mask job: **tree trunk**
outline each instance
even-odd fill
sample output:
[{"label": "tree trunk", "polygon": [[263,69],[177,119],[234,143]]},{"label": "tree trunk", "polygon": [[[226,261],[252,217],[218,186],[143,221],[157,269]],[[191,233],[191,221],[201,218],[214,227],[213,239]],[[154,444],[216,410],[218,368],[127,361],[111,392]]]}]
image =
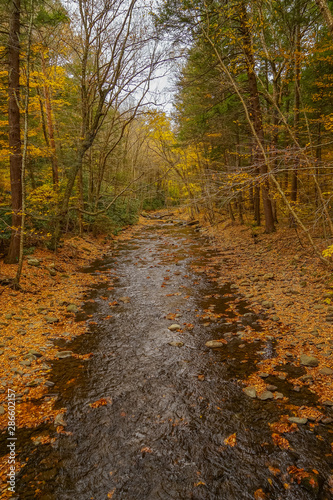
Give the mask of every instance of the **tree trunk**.
[{"label": "tree trunk", "polygon": [[44,89],[45,105],[49,142],[51,150],[52,176],[53,174],[53,186],[58,187],[59,182],[58,165],[56,149],[54,130],[52,114],[52,109],[50,91],[47,82],[48,77],[46,67],[45,60],[42,52],[41,57],[42,69],[45,82],[44,85]]},{"label": "tree trunk", "polygon": [[319,9],[320,9],[321,13],[330,32],[333,37],[333,16],[330,10],[326,1],[327,0],[315,0]]},{"label": "tree trunk", "polygon": [[19,61],[20,53],[20,45],[19,41],[20,27],[20,0],[12,0],[10,3],[10,20],[8,44],[9,88],[9,102],[8,111],[9,133],[10,161],[11,199],[12,207],[12,230],[9,251],[5,261],[7,263],[17,263],[19,258],[20,244],[20,230],[22,218],[22,178],[21,180],[22,160],[20,130],[19,88],[19,77],[20,65]]},{"label": "tree trunk", "polygon": [[[264,133],[262,121],[262,115],[256,76],[255,71],[255,63],[253,55],[253,50],[251,36],[249,29],[249,23],[246,17],[246,6],[244,3],[243,6],[241,20],[241,32],[243,40],[243,47],[246,63],[250,99],[251,117],[255,131],[262,145],[264,142]],[[267,175],[267,166],[261,153],[258,150],[257,157],[258,165],[262,179],[261,182],[261,189],[263,202],[265,221],[265,233],[272,233],[275,229],[271,201],[269,197],[269,183]]]},{"label": "tree trunk", "polygon": [[[301,40],[300,25],[297,21],[296,32],[295,62],[295,92],[294,115],[294,122],[295,136],[299,141],[299,132],[300,110],[300,58]],[[291,202],[296,203],[297,202],[298,188],[298,165],[299,163],[298,152],[297,150],[295,161],[292,172],[291,187]],[[291,224],[294,225],[294,221],[291,221]]]}]

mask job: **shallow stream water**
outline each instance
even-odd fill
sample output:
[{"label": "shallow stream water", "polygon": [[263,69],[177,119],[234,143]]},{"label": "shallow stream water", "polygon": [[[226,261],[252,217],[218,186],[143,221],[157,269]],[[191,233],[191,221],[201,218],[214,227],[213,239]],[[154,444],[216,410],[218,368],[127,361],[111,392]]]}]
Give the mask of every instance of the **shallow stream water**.
[{"label": "shallow stream water", "polygon": [[[54,361],[50,378],[55,384],[48,393],[57,395],[57,406],[66,408],[67,435],[60,435],[54,444],[34,446],[32,438],[42,432],[50,432],[50,426],[19,433],[20,458],[28,461],[18,478],[17,498],[51,500],[157,500],[208,499],[235,500],[252,499],[290,500],[331,499],[330,485],[333,462],[331,445],[333,428],[329,425],[320,425],[311,430],[310,425],[300,426],[297,432],[286,435],[291,447],[284,450],[273,444],[270,423],[277,422],[281,415],[293,413],[280,401],[263,401],[250,399],[243,393],[241,380],[247,377],[264,356],[274,356],[274,342],[245,343],[235,334],[244,328],[241,318],[251,311],[245,301],[238,302],[233,309],[229,307],[239,296],[225,277],[225,285],[219,287],[205,272],[210,250],[191,228],[156,222],[155,226],[142,229],[130,241],[117,244],[108,255],[85,270],[109,278],[87,293],[85,304],[76,320],[89,322],[89,332],[69,343],[58,341],[59,348],[81,354],[94,353],[87,362],[71,358]],[[289,405],[315,405],[316,399],[307,389],[295,394],[288,383],[269,376],[268,381],[289,397]],[[314,485],[290,473],[290,466],[310,473],[316,480]],[[229,342],[218,349],[207,349],[205,342],[225,337]],[[236,446],[226,445],[223,440],[236,433]],[[105,398],[108,404],[93,409],[90,404]],[[172,332],[167,328],[175,322],[184,330]],[[215,313],[217,317],[201,318],[207,310]],[[290,366],[290,371],[302,373],[302,369]],[[192,264],[201,268],[201,272],[193,272]],[[253,328],[261,329],[256,320]],[[178,315],[167,320],[169,314]],[[183,346],[171,344],[181,342]]]}]

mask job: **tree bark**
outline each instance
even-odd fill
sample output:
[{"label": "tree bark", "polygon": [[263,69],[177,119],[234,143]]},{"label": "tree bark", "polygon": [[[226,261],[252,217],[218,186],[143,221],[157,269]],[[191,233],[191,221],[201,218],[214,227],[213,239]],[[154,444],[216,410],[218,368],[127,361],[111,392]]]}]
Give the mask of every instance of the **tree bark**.
[{"label": "tree bark", "polygon": [[333,38],[333,16],[330,10],[326,1],[327,0],[315,0],[318,7],[321,13],[330,32]]},{"label": "tree bark", "polygon": [[[240,17],[241,23],[240,30],[242,37],[242,42],[246,63],[248,82],[250,97],[251,118],[258,138],[263,145],[264,143],[264,132],[262,120],[262,114],[257,82],[255,71],[255,64],[250,30],[249,29],[249,23],[246,14],[246,5],[242,2],[242,14]],[[259,163],[260,176],[262,177],[261,188],[265,220],[265,232],[270,233],[274,232],[275,228],[271,201],[269,197],[269,183],[267,175],[268,168],[259,150],[256,156]]]},{"label": "tree bark", "polygon": [[20,66],[19,58],[20,56],[20,44],[19,40],[20,30],[20,0],[12,0],[10,3],[10,20],[8,44],[9,88],[9,99],[8,112],[9,132],[10,164],[11,197],[12,211],[12,229],[9,250],[5,262],[10,264],[18,262],[20,247],[20,230],[22,218],[22,181],[21,177],[22,161],[20,130],[19,88]]}]

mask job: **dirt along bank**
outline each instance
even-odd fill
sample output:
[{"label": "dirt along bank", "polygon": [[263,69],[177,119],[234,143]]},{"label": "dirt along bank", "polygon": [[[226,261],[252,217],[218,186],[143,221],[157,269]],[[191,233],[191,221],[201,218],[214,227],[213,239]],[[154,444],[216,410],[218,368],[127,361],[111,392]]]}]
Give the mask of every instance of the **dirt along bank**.
[{"label": "dirt along bank", "polygon": [[[212,248],[220,250],[220,256],[211,258],[211,267],[218,265],[218,274],[214,268],[209,276],[219,283],[230,281],[232,285],[251,305],[251,310],[265,318],[263,331],[258,337],[268,336],[276,341],[274,358],[261,361],[257,373],[251,375],[247,381],[248,385],[255,387],[260,394],[266,388],[265,377],[260,377],[259,373],[278,374],[281,378],[288,375],[274,368],[278,365],[285,365],[303,366],[307,374],[297,378],[288,377],[297,392],[303,385],[318,395],[320,403],[327,406],[333,406],[333,275],[332,270],[324,266],[308,247],[302,236],[294,230],[281,230],[269,236],[261,232],[254,237],[251,228],[233,223],[225,223],[212,227],[203,222],[197,231],[207,237]],[[246,340],[251,342],[259,335],[249,327],[247,331]]]}]

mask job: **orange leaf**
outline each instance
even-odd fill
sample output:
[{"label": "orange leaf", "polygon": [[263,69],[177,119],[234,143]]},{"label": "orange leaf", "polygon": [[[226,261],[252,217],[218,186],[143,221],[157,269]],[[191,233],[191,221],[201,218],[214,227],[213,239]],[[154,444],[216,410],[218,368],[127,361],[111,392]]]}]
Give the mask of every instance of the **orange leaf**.
[{"label": "orange leaf", "polygon": [[254,496],[255,500],[263,500],[267,497],[266,496],[262,489],[259,489],[255,491]]},{"label": "orange leaf", "polygon": [[278,446],[282,449],[289,449],[290,447],[289,442],[284,438],[278,434],[273,432],[272,437],[274,445]]},{"label": "orange leaf", "polygon": [[234,433],[224,440],[224,442],[225,444],[230,446],[233,447],[236,445],[236,433]]},{"label": "orange leaf", "polygon": [[107,404],[111,404],[111,402],[112,402],[110,398],[101,398],[101,399],[93,403],[91,403],[88,405],[92,408],[97,408],[101,406],[106,406]]}]

